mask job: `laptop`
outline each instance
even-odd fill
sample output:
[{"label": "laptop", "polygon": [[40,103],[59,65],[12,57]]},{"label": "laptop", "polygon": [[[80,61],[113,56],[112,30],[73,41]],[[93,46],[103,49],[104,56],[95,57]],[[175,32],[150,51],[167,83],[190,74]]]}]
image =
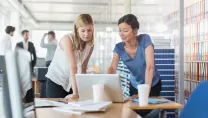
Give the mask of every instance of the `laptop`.
[{"label": "laptop", "polygon": [[128,98],[124,98],[122,92],[122,88],[120,79],[118,74],[77,74],[75,75],[76,79],[77,85],[79,96],[79,100],[88,100],[93,99],[93,91],[92,86],[96,84],[104,84],[107,89],[109,95],[112,100],[110,101],[115,102],[123,102]]}]

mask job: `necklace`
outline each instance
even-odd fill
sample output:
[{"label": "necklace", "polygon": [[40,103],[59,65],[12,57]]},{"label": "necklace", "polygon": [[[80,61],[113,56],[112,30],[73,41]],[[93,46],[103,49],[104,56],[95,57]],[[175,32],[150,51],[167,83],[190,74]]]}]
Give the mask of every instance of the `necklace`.
[{"label": "necklace", "polygon": [[[124,45],[125,50],[131,59],[134,59],[136,56],[137,49],[138,45],[137,41],[135,44],[135,47],[131,48],[130,47],[126,47],[126,45]],[[133,48],[133,52],[132,50]],[[131,50],[131,51],[130,52],[130,50]]]},{"label": "necklace", "polygon": [[136,41],[135,46],[136,47],[130,48],[132,47],[127,47],[124,43],[124,47],[128,49],[136,49],[137,50],[138,45],[137,47],[138,43]]}]

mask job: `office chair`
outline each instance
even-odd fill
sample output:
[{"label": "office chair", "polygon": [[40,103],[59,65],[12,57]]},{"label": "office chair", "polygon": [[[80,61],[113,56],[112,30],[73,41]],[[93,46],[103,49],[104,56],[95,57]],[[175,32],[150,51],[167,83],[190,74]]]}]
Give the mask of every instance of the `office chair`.
[{"label": "office chair", "polygon": [[204,82],[201,82],[198,86],[192,93],[182,111],[179,118],[207,118],[208,112],[207,108],[208,104],[208,82],[206,81],[202,81]]}]

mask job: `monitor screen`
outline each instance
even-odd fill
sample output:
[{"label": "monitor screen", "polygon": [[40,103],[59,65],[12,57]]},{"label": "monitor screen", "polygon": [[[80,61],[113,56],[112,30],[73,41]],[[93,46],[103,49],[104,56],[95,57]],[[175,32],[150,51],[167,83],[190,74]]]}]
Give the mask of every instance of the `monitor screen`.
[{"label": "monitor screen", "polygon": [[18,50],[17,52],[8,52],[5,56],[5,64],[6,69],[4,75],[5,75],[3,81],[5,82],[2,84],[5,84],[3,88],[4,94],[6,91],[8,95],[5,97],[8,97],[10,99],[4,98],[4,100],[7,104],[11,106],[11,107],[6,109],[7,114],[6,112],[8,118],[12,116],[10,115],[9,117],[7,113],[11,113],[11,114],[16,116],[18,115],[23,117],[33,114],[35,117],[34,107],[34,95],[32,83],[32,78],[30,68],[30,60],[27,55],[29,54],[25,51]]},{"label": "monitor screen", "polygon": [[0,74],[4,73],[2,72],[5,71],[5,59],[3,55],[0,55]]}]

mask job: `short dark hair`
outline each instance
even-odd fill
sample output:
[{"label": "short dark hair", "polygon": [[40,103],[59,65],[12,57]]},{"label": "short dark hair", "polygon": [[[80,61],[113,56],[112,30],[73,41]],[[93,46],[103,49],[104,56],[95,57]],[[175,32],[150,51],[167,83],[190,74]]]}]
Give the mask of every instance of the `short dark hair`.
[{"label": "short dark hair", "polygon": [[48,35],[53,35],[51,36],[55,37],[55,32],[54,31],[50,31],[49,30]]},{"label": "short dark hair", "polygon": [[133,30],[138,29],[139,29],[139,23],[136,16],[132,14],[129,14],[125,15],[118,20],[118,25],[122,23],[128,23],[126,24],[130,25]]},{"label": "short dark hair", "polygon": [[23,37],[24,34],[30,32],[28,30],[23,30],[21,33]]},{"label": "short dark hair", "polygon": [[5,30],[6,33],[9,34],[10,34],[10,33],[15,31],[15,27],[11,26],[7,26]]}]

